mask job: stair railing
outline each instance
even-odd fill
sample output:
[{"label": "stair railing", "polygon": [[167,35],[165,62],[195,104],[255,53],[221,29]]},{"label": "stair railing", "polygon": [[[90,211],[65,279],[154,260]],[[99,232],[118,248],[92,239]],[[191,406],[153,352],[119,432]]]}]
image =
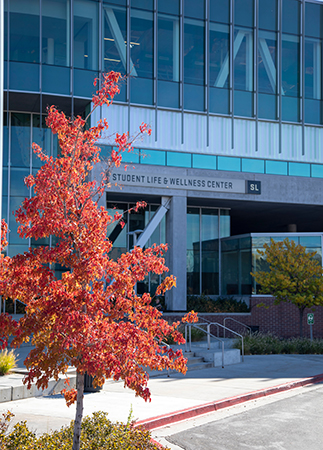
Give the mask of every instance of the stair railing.
[{"label": "stair railing", "polygon": [[[200,330],[206,334],[207,334],[208,340],[209,343],[209,337],[212,337],[221,342],[222,346],[222,368],[224,368],[224,341],[221,339],[210,333],[209,324],[207,325],[209,330],[205,330],[199,326],[194,324],[186,324],[185,327],[185,352],[187,352],[187,351],[191,352],[191,331],[192,327],[196,328],[196,329]],[[189,350],[187,350],[187,342],[188,344]],[[209,346],[208,349],[210,348]]]},{"label": "stair railing", "polygon": [[219,323],[211,323],[211,321],[208,325],[208,337],[207,335],[208,341],[208,348],[210,348],[210,333],[209,333],[211,324],[212,325],[219,325],[217,326],[223,328],[224,332],[224,339],[225,337],[225,330],[227,330],[236,335],[240,337],[242,342],[241,353],[242,358],[242,362],[244,362],[244,340],[243,335],[240,334],[230,329]]},{"label": "stair railing", "polygon": [[[223,322],[225,327],[226,320],[231,320],[241,325],[250,330],[251,333],[251,327],[231,317],[226,317]],[[226,329],[230,330],[227,328],[225,328],[224,331],[224,337],[225,339],[225,329]]]}]

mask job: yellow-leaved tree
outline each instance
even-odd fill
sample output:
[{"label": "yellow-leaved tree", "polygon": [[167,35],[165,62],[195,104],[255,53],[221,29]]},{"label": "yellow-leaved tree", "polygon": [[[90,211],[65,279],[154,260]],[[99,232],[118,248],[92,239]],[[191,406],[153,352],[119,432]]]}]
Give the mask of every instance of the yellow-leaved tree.
[{"label": "yellow-leaved tree", "polygon": [[307,252],[306,248],[287,238],[283,241],[275,242],[272,238],[270,244],[264,244],[265,251],[257,251],[265,260],[268,265],[268,271],[259,271],[251,274],[260,286],[260,294],[269,294],[275,297],[275,304],[282,302],[289,302],[297,306],[299,310],[299,333],[302,338],[303,332],[302,328],[304,309],[316,306],[323,305],[323,289],[322,264],[315,256],[317,252]]}]

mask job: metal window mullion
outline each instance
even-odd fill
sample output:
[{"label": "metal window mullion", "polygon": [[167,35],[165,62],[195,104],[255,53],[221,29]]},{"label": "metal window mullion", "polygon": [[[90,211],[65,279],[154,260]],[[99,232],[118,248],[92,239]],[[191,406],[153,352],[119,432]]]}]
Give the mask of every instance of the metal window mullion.
[{"label": "metal window mullion", "polygon": [[258,11],[259,11],[258,7],[259,3],[258,0],[254,0],[254,95],[254,106],[255,128],[255,151],[258,152],[258,34],[259,36],[258,29]]},{"label": "metal window mullion", "polygon": [[209,1],[205,0],[205,11],[206,15],[205,18],[206,18],[205,23],[205,54],[205,108],[207,113],[206,122],[206,146],[209,147]]},{"label": "metal window mullion", "polygon": [[181,143],[184,144],[184,20],[183,13],[184,15],[183,4],[184,0],[180,0],[180,106],[179,104],[181,111]]},{"label": "metal window mullion", "polygon": [[[33,136],[33,115],[35,114],[30,114],[30,174],[32,174],[32,158],[33,152],[32,148]],[[31,245],[31,237],[29,237],[28,240],[28,246],[30,249]],[[32,188],[33,187],[29,187],[29,198],[31,198]],[[40,124],[41,126],[42,117],[41,112],[40,115]]]},{"label": "metal window mullion", "polygon": [[10,73],[9,68],[10,62],[10,17],[9,4],[9,0],[7,0],[7,103],[6,107],[7,109],[7,125],[9,128],[9,87]]},{"label": "metal window mullion", "polygon": [[300,100],[301,115],[300,118],[301,118],[302,130],[302,156],[306,155],[305,154],[305,125],[304,127],[305,119],[305,74],[304,70],[305,66],[305,0],[302,0],[301,5],[301,14],[300,18],[301,22],[300,51]]},{"label": "metal window mullion", "polygon": [[71,63],[70,80],[70,84],[71,106],[71,115],[73,118],[74,112],[74,0],[71,0],[70,5],[70,13],[71,19],[70,21],[71,25],[70,30],[70,59]]},{"label": "metal window mullion", "polygon": [[277,71],[278,77],[277,81],[278,93],[278,110],[279,132],[279,153],[282,153],[282,0],[278,0],[278,34],[277,57]]},{"label": "metal window mullion", "polygon": [[218,253],[219,272],[218,276],[219,278],[219,294],[221,297],[222,293],[222,267],[221,248],[221,211],[222,210],[218,209],[218,240],[219,246],[218,244],[218,249],[219,255]]},{"label": "metal window mullion", "polygon": [[230,103],[231,125],[231,149],[234,149],[234,24],[234,0],[231,0],[230,5],[230,58],[229,71],[230,77],[229,75],[230,83]]},{"label": "metal window mullion", "polygon": [[200,252],[199,265],[199,287],[200,295],[202,295],[202,288],[203,290],[202,281],[202,208],[199,208],[199,248]]},{"label": "metal window mullion", "polygon": [[157,142],[158,136],[157,118],[158,114],[157,109],[158,102],[157,79],[157,72],[158,66],[157,68],[158,56],[158,23],[157,8],[158,0],[154,0],[154,23],[153,27],[154,37],[153,49],[154,67],[154,96],[155,118],[155,142]]},{"label": "metal window mullion", "polygon": [[130,70],[131,72],[130,63],[130,41],[131,27],[130,0],[127,0],[126,13],[127,18],[126,31],[126,42],[127,40],[126,48],[127,46],[126,53],[127,51],[126,59],[127,63],[126,64],[127,80],[126,99],[128,106],[128,129],[130,132],[130,124],[131,120],[130,111]]},{"label": "metal window mullion", "polygon": [[[39,46],[40,44],[39,51],[39,62],[40,60],[39,69],[39,82],[40,102],[40,107],[39,105],[40,114],[41,116],[42,110],[42,0],[39,0],[39,31],[40,41]],[[42,121],[40,121],[40,128],[42,128]]]},{"label": "metal window mullion", "polygon": [[[11,194],[10,190],[11,172],[11,133],[12,135],[11,126],[11,112],[9,115],[9,119],[8,126],[9,124],[8,144],[8,190],[7,213],[7,217],[8,225],[9,227],[10,218],[9,213],[10,215],[10,206]],[[9,249],[10,243],[10,233],[7,234],[8,247]],[[2,210],[1,213],[2,215]]]}]

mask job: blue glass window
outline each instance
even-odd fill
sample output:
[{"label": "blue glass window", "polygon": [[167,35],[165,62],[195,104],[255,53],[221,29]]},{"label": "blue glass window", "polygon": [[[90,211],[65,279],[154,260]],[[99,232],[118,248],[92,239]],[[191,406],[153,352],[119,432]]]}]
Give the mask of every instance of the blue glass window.
[{"label": "blue glass window", "polygon": [[277,119],[277,96],[275,95],[258,93],[258,117],[266,119],[275,120]]},{"label": "blue glass window", "polygon": [[81,69],[94,70],[98,70],[98,52],[99,48],[98,41],[98,33],[99,29],[98,22],[98,3],[81,0],[74,0],[73,8],[74,12],[74,67]]},{"label": "blue glass window", "polygon": [[70,56],[69,52],[70,46],[70,38],[67,26],[67,19],[70,9],[70,4],[69,0],[42,0],[42,62],[45,64],[63,66],[70,66]]},{"label": "blue glass window", "polygon": [[[42,122],[40,125],[40,116],[33,114],[33,121],[32,140],[40,146],[45,154],[49,156],[51,155],[51,138],[52,134],[51,129],[47,128],[45,120],[45,116],[42,116]],[[42,160],[32,151],[32,168],[40,168],[43,164]]]},{"label": "blue glass window", "polygon": [[146,11],[131,9],[131,39],[130,43],[131,61],[134,66],[130,68],[131,76],[134,77],[153,78],[153,34],[154,36],[153,27],[153,13]]},{"label": "blue glass window", "polygon": [[141,164],[162,165],[166,165],[166,152],[157,150],[153,150],[141,149],[140,154],[140,160]]},{"label": "blue glass window", "polygon": [[321,248],[321,236],[299,236],[299,241],[300,245],[304,246],[307,248]]},{"label": "blue glass window", "polygon": [[228,88],[229,84],[229,28],[227,25],[210,23],[209,40],[209,80],[210,86],[218,88]]},{"label": "blue glass window", "polygon": [[263,29],[272,30],[276,30],[277,28],[277,0],[259,0],[259,28]]},{"label": "blue glass window", "polygon": [[216,168],[216,156],[212,155],[205,155],[193,154],[193,168],[207,169],[211,169],[215,170]]},{"label": "blue glass window", "polygon": [[9,142],[8,137],[9,139],[9,128],[7,118],[8,120],[7,112],[4,112],[3,119],[3,166],[7,166],[8,164],[8,155],[9,147],[8,149]]},{"label": "blue glass window", "polygon": [[234,157],[218,156],[218,170],[233,171],[241,171],[241,159],[239,158]]},{"label": "blue glass window", "polygon": [[134,149],[130,152],[123,152],[122,155],[122,162],[127,163],[139,163],[139,149]]},{"label": "blue glass window", "polygon": [[305,122],[309,123],[320,124],[321,122],[321,111],[322,85],[322,45],[321,40],[313,38],[305,38],[305,67],[304,71],[305,75]]},{"label": "blue glass window", "polygon": [[205,35],[204,28],[204,22],[202,21],[191,19],[185,19],[184,24],[184,82],[186,83],[204,85],[204,63],[205,65],[204,48]]},{"label": "blue glass window", "polygon": [[104,62],[103,67],[106,72],[113,70],[125,74],[127,71],[127,57],[126,34],[126,9],[122,8],[107,6],[104,5],[103,13],[104,19],[103,56]]},{"label": "blue glass window", "polygon": [[314,177],[319,178],[323,178],[323,165],[311,164],[311,176]]},{"label": "blue glass window", "polygon": [[253,116],[253,93],[244,91],[235,90],[234,93],[234,114],[238,116],[251,117]]},{"label": "blue glass window", "polygon": [[310,164],[301,163],[293,162],[289,162],[289,175],[294,176],[299,176],[310,177]]},{"label": "blue glass window", "polygon": [[297,98],[282,96],[282,119],[286,121],[294,122],[298,122],[299,120],[299,99]]},{"label": "blue glass window", "polygon": [[24,181],[25,177],[29,176],[30,172],[29,169],[21,168],[11,168],[10,175],[10,197],[28,197],[29,199],[29,188],[25,185]]},{"label": "blue glass window", "polygon": [[230,6],[229,1],[230,0],[212,0],[210,3],[210,20],[215,22],[228,23],[229,23]]},{"label": "blue glass window", "polygon": [[276,94],[277,90],[276,88],[277,84],[277,61],[277,42],[276,33],[273,32],[263,31],[260,30],[258,40],[258,91],[262,93],[272,94]]},{"label": "blue glass window", "polygon": [[184,15],[188,17],[202,19],[204,19],[205,13],[205,2],[199,2],[195,0],[185,0],[184,5]]},{"label": "blue glass window", "polygon": [[18,167],[30,167],[31,146],[30,135],[30,114],[15,113],[11,113],[11,165]]},{"label": "blue glass window", "polygon": [[253,89],[253,35],[252,30],[235,28],[234,43],[236,55],[234,61],[234,87],[236,91],[234,98],[234,113],[238,115],[250,117],[253,115],[253,97],[252,93]]},{"label": "blue glass window", "polygon": [[8,168],[3,168],[3,172],[2,189],[2,194],[3,196],[7,196],[8,194]]},{"label": "blue glass window", "polygon": [[131,103],[140,104],[153,105],[153,80],[145,78],[133,77],[130,80],[130,99]]},{"label": "blue glass window", "polygon": [[311,3],[309,2],[305,2],[305,32],[306,36],[310,36],[319,38],[322,37],[322,27],[321,22],[322,12],[322,8],[320,5]]},{"label": "blue glass window", "polygon": [[201,86],[189,84],[184,84],[184,109],[188,110],[199,111],[204,111],[205,107],[204,102],[204,98],[205,90],[204,86]]},{"label": "blue glass window", "polygon": [[229,114],[229,103],[230,99],[229,94],[229,90],[225,89],[210,87],[209,90],[209,108],[210,112],[214,113],[225,114]]},{"label": "blue glass window", "polygon": [[253,0],[236,0],[234,1],[235,11],[234,9],[235,24],[248,27],[252,27],[254,23],[253,15],[254,9],[253,4]]},{"label": "blue glass window", "polygon": [[267,160],[266,163],[266,172],[267,174],[286,175],[288,174],[288,171],[287,162],[281,161],[271,161]]},{"label": "blue glass window", "polygon": [[283,0],[282,19],[282,32],[289,33],[298,34],[300,30],[300,2],[297,0]]},{"label": "blue glass window", "polygon": [[305,99],[305,123],[317,124],[321,124],[322,121],[321,116],[321,111],[322,105],[321,100],[307,99]]},{"label": "blue glass window", "polygon": [[299,38],[295,36],[289,35],[284,34],[282,40],[282,88],[284,95],[296,97],[299,96],[299,87],[300,65],[300,53]]},{"label": "blue glass window", "polygon": [[74,69],[74,95],[78,96],[83,97],[91,98],[93,94],[97,89],[93,84],[94,80],[98,77],[98,73],[93,71],[81,69]]},{"label": "blue glass window", "polygon": [[25,13],[15,12],[21,10],[21,2],[17,0],[11,0],[9,4],[10,12],[10,60],[15,61],[31,63],[39,63],[39,52],[40,27],[39,6],[39,0],[28,0],[28,8],[24,8]]},{"label": "blue glass window", "polygon": [[179,57],[179,18],[165,15],[159,14],[158,19],[158,80],[165,80],[177,82],[179,81],[179,66],[180,62]]},{"label": "blue glass window", "polygon": [[167,152],[167,166],[182,167],[191,167],[191,154],[187,153],[173,152]]},{"label": "blue glass window", "polygon": [[160,106],[174,108],[179,108],[179,83],[168,81],[159,80],[157,84],[157,89],[158,105]]},{"label": "blue glass window", "polygon": [[258,159],[246,159],[242,158],[242,171],[245,172],[260,173],[264,173],[264,160]]},{"label": "blue glass window", "polygon": [[158,12],[162,12],[162,13],[179,15],[180,11],[179,0],[163,0],[158,2]]},{"label": "blue glass window", "polygon": [[[65,95],[70,95],[70,68],[64,67],[60,67],[48,65],[42,65],[42,91],[45,93],[49,93]],[[94,80],[92,80],[91,83],[92,85]]]},{"label": "blue glass window", "polygon": [[39,65],[32,63],[14,62],[10,62],[9,67],[10,74],[9,77],[9,87],[14,90],[39,91]]}]

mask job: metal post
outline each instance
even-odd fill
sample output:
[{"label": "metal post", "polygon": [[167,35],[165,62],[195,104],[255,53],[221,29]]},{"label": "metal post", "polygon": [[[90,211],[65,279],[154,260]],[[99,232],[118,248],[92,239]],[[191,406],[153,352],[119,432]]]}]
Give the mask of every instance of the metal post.
[{"label": "metal post", "polygon": [[242,336],[242,362],[244,362],[244,340]]},{"label": "metal post", "polygon": [[224,368],[224,341],[222,341],[222,368]]},{"label": "metal post", "polygon": [[187,325],[185,325],[185,352],[187,352]]},{"label": "metal post", "polygon": [[189,352],[191,352],[191,325],[189,325]]},{"label": "metal post", "polygon": [[210,324],[208,324],[207,327],[207,340],[208,350],[209,350],[211,346],[210,331]]},{"label": "metal post", "polygon": [[313,328],[311,323],[310,325],[310,338],[312,342],[313,340]]}]

